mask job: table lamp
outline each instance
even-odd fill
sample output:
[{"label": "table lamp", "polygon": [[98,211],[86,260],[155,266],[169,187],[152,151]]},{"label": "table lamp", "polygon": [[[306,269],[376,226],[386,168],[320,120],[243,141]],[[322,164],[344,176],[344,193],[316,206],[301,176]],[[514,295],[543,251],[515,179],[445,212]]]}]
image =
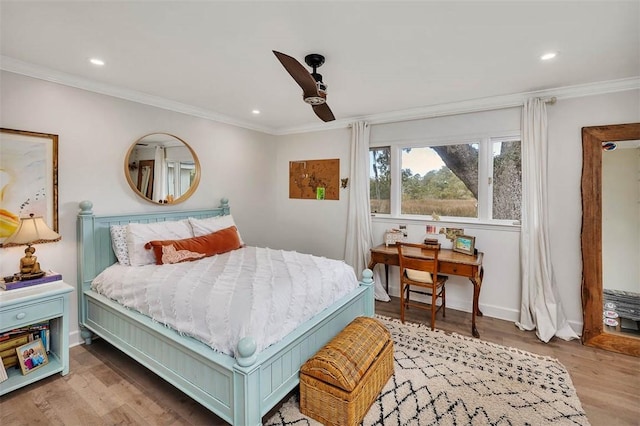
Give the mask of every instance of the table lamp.
[{"label": "table lamp", "polygon": [[46,273],[42,271],[35,255],[35,248],[31,246],[36,243],[60,241],[61,237],[58,233],[49,228],[41,216],[36,217],[31,213],[29,217],[20,219],[20,223],[16,231],[4,241],[4,244],[18,244],[16,245],[26,244],[25,255],[20,261],[20,269],[16,277],[21,280],[27,280],[42,277]]}]

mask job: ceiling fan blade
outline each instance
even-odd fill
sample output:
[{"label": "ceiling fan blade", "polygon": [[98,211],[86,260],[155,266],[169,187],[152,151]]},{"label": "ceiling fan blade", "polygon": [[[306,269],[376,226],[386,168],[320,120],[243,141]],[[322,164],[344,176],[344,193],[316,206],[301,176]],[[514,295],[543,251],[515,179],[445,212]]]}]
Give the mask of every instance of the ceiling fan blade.
[{"label": "ceiling fan blade", "polygon": [[274,54],[288,72],[303,90],[303,97],[318,96],[318,91],[315,79],[313,78],[308,70],[294,58],[280,52],[273,50]]},{"label": "ceiling fan blade", "polygon": [[335,117],[328,105],[325,103],[318,105],[314,105],[312,108],[316,115],[325,122],[334,121]]}]

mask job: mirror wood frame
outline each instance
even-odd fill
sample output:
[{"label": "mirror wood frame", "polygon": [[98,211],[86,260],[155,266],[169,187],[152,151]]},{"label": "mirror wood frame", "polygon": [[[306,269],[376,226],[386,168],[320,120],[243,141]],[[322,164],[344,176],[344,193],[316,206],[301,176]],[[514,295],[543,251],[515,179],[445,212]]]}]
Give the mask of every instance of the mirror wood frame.
[{"label": "mirror wood frame", "polygon": [[[187,200],[196,190],[200,182],[201,168],[197,155],[190,145],[180,138],[172,134],[163,132],[153,132],[145,135],[136,140],[131,146],[125,155],[124,168],[125,176],[130,187],[138,196],[151,203],[157,205],[172,205],[180,203]],[[137,183],[133,181],[129,169],[129,162],[131,155],[137,144],[152,135],[163,135],[173,137],[184,145],[189,151],[193,158],[195,166],[195,175],[193,183],[187,191],[179,197],[174,199],[172,202],[162,203],[153,200],[149,198],[138,189]]]},{"label": "mirror wood frame", "polygon": [[603,286],[602,261],[602,143],[640,139],[640,123],[584,127],[582,131],[583,164],[581,185],[582,189],[582,207],[583,211],[581,240],[583,269],[582,286],[583,330],[581,339],[583,344],[615,352],[636,356],[640,356],[640,337],[626,336],[605,332],[603,322]]}]

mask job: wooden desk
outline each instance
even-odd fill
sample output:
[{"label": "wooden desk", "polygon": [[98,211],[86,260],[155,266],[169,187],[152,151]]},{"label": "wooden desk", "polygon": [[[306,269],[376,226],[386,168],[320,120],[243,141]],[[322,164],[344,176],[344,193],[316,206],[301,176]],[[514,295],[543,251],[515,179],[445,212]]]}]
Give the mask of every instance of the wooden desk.
[{"label": "wooden desk", "polygon": [[[483,253],[479,251],[477,255],[468,255],[452,251],[451,249],[440,249],[438,257],[438,261],[439,273],[443,274],[463,276],[469,278],[474,287],[472,313],[472,335],[479,339],[479,333],[476,326],[476,316],[484,316],[479,309],[478,304],[483,275]],[[385,265],[386,281],[386,289],[388,293],[389,274],[388,269],[389,265],[399,266],[399,262],[397,250],[395,246],[386,246],[382,244],[371,249],[371,260],[368,266],[372,270],[376,264],[381,263]],[[410,256],[423,257],[420,250],[413,248],[407,248],[402,250]]]}]

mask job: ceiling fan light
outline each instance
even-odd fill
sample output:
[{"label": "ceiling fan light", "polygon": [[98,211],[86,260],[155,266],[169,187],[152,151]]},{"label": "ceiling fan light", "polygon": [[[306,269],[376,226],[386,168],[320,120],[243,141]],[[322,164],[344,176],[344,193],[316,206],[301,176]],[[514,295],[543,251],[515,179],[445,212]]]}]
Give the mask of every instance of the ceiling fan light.
[{"label": "ceiling fan light", "polygon": [[312,97],[308,97],[304,98],[304,102],[305,102],[311,105],[320,105],[326,103],[326,99],[322,97],[318,96],[310,96]]}]

